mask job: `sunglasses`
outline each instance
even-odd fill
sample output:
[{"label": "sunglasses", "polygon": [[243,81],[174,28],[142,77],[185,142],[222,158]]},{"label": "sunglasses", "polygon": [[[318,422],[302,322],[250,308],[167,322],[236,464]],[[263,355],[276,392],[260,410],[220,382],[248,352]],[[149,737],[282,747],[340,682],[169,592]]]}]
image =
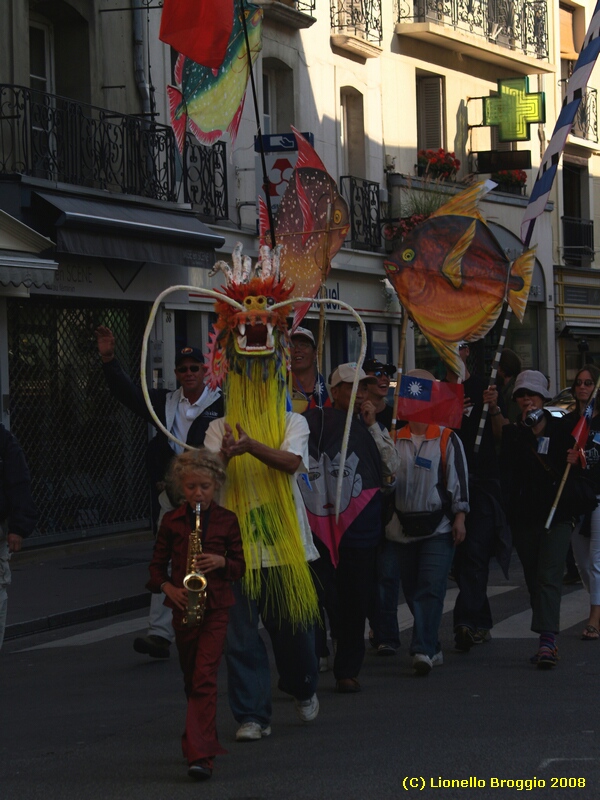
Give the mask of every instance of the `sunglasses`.
[{"label": "sunglasses", "polygon": [[520,390],[514,395],[514,399],[517,399],[526,397],[530,397],[539,396],[538,392],[534,392],[529,390]]},{"label": "sunglasses", "polygon": [[381,377],[385,377],[389,378],[390,377],[388,373],[384,371],[380,370],[377,370],[367,373],[371,376],[377,377],[377,378]]},{"label": "sunglasses", "polygon": [[185,365],[176,367],[176,373],[183,374],[189,371],[193,373],[199,372],[201,368],[199,365]]},{"label": "sunglasses", "polygon": [[583,386],[590,387],[594,385],[594,381],[590,379],[579,379],[575,381],[575,386],[580,387],[578,386]]}]

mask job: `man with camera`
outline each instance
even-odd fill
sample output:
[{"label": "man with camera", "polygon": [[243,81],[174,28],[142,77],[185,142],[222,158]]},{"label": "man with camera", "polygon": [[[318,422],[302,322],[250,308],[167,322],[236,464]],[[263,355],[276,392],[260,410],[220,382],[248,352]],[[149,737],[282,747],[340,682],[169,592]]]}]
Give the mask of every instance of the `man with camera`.
[{"label": "man with camera", "polygon": [[553,417],[543,408],[545,400],[551,399],[546,378],[541,372],[526,369],[517,376],[512,397],[519,404],[520,416],[516,423],[504,426],[502,433],[501,471],[513,541],[523,568],[532,608],[531,629],[539,634],[539,649],[530,661],[540,669],[551,669],[556,665],[558,658],[556,638],[560,628],[560,607],[564,565],[576,511],[572,489],[580,470],[577,466],[571,470],[549,530],[545,526],[567,464],[567,452],[574,444],[569,428]]}]

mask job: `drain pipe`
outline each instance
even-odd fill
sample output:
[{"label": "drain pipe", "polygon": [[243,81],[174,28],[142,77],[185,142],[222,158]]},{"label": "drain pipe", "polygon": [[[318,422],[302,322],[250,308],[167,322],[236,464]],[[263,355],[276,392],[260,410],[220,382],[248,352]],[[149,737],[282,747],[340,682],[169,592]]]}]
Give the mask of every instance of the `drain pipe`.
[{"label": "drain pipe", "polygon": [[151,110],[150,93],[149,85],[146,79],[144,64],[144,58],[143,47],[144,43],[143,34],[143,15],[142,0],[133,0],[132,4],[133,10],[133,46],[134,72],[137,88],[142,101],[142,110],[145,116],[149,118]]}]

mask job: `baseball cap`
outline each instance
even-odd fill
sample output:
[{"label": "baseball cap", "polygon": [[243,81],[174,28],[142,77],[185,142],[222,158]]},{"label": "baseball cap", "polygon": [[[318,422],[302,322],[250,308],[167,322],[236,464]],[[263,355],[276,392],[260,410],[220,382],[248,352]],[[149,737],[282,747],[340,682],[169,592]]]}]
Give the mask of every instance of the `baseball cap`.
[{"label": "baseball cap", "polygon": [[514,399],[516,393],[520,390],[525,389],[538,395],[547,400],[553,398],[548,389],[548,382],[546,376],[540,372],[535,370],[525,370],[517,376],[514,386],[512,398]]},{"label": "baseball cap", "polygon": [[189,358],[194,360],[204,365],[204,358],[202,352],[197,348],[192,347],[188,346],[184,346],[184,347],[177,351],[175,359],[175,366],[178,366],[184,359]]},{"label": "baseball cap", "polygon": [[316,346],[315,339],[313,333],[309,329],[302,327],[296,327],[290,335],[290,341],[297,337],[302,337],[308,339],[315,348]]},{"label": "baseball cap", "polygon": [[359,380],[363,380],[369,383],[377,383],[377,379],[373,376],[368,376],[362,368],[358,368],[356,361],[339,365],[333,372],[330,381],[330,387],[332,388],[343,382],[353,383],[357,370],[359,375]]},{"label": "baseball cap", "polygon": [[393,377],[396,372],[396,367],[391,364],[384,364],[380,361],[376,359],[367,359],[363,364],[363,370],[366,372],[375,372],[379,371],[389,376],[389,377]]}]

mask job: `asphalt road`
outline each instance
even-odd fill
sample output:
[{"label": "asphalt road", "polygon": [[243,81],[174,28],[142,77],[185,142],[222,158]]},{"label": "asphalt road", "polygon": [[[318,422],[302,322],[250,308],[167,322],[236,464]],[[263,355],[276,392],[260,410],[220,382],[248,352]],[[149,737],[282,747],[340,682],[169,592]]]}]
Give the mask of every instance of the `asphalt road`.
[{"label": "asphalt road", "polygon": [[[236,725],[227,706],[224,666],[220,674],[219,735],[229,754],[218,759],[212,781],[197,785],[188,778],[179,745],[186,707],[177,658],[159,662],[133,653],[131,642],[136,630],[145,630],[144,611],[9,641],[1,650],[0,795],[1,800],[173,800],[200,795],[221,800],[268,800],[276,798],[323,800],[390,800],[402,797],[504,799],[521,797],[590,799],[600,797],[599,685],[600,643],[579,641],[587,597],[580,587],[564,589],[565,628],[560,638],[561,662],[553,672],[539,672],[527,662],[537,645],[528,630],[528,600],[517,568],[507,582],[497,570],[492,573],[492,606],[497,624],[493,640],[464,655],[452,649],[451,613],[445,613],[441,633],[445,662],[424,679],[412,675],[408,653],[409,630],[402,634],[403,648],[395,658],[381,658],[369,651],[361,676],[363,691],[357,695],[336,695],[331,672],[321,675],[319,718],[305,726],[297,719],[292,702],[274,687],[273,734],[259,742],[235,743]],[[449,609],[455,588],[449,583]]]}]

